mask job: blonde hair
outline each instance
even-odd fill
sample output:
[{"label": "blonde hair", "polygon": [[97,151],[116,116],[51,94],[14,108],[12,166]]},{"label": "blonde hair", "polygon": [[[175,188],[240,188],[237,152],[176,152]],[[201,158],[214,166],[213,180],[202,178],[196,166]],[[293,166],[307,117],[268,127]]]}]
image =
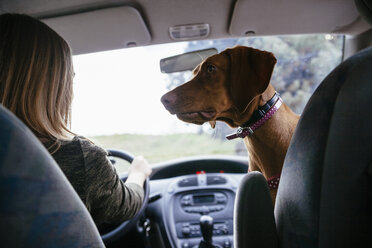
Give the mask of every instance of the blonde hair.
[{"label": "blonde hair", "polygon": [[0,102],[22,120],[45,145],[48,144],[48,149],[54,153],[60,146],[61,141],[70,139],[73,134],[69,129],[71,117],[71,106],[73,95],[73,70],[71,50],[65,40],[45,24],[27,15],[15,14],[4,14],[0,16]]}]

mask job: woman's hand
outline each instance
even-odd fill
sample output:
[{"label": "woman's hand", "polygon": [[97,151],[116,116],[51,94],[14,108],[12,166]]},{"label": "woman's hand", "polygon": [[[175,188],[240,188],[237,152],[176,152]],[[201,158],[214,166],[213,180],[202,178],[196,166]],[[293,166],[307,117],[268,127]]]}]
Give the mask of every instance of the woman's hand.
[{"label": "woman's hand", "polygon": [[146,160],[146,159],[141,156],[136,156],[138,157],[135,157],[129,169],[128,173],[128,177],[126,181],[126,183],[135,183],[143,187],[144,182],[147,177],[151,174],[152,170],[151,166],[150,166]]}]

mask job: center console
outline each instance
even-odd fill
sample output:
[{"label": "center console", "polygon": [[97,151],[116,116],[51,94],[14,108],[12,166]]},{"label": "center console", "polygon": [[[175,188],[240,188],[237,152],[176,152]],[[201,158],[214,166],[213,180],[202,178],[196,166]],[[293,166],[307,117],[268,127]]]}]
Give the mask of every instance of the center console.
[{"label": "center console", "polygon": [[192,248],[199,244],[202,239],[200,223],[200,216],[207,215],[213,218],[213,237],[212,235],[213,244],[219,245],[220,247],[229,248],[233,247],[233,212],[235,196],[235,192],[237,187],[237,182],[227,174],[221,173],[217,173],[205,174],[201,173],[196,175],[181,177],[178,181],[171,184],[167,190],[167,197],[166,202],[170,203],[163,209],[168,229],[175,247]]}]

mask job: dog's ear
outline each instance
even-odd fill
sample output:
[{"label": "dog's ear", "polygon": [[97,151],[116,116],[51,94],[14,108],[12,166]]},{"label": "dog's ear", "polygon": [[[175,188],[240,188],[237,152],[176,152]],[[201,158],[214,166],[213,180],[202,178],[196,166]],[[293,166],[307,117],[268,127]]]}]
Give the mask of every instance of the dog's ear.
[{"label": "dog's ear", "polygon": [[251,101],[256,97],[260,95],[265,91],[269,84],[274,67],[276,63],[276,59],[272,53],[248,47],[238,46],[231,49],[228,49],[224,51],[230,60],[230,94],[235,106],[240,112],[244,112]]}]

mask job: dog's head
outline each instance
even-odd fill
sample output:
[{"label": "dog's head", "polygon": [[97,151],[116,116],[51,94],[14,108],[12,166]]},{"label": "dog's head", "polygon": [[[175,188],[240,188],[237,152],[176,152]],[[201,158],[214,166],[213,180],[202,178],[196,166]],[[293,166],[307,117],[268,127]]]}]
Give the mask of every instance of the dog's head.
[{"label": "dog's head", "polygon": [[265,91],[269,84],[272,73],[276,60],[273,54],[248,47],[238,46],[231,49],[227,49],[220,53],[212,56],[206,59],[194,69],[193,73],[194,77],[188,82],[163,95],[161,100],[166,109],[172,114],[176,114],[178,118],[186,122],[197,124],[202,124],[209,121],[213,128],[216,120],[224,121],[232,127],[239,126],[238,122],[239,115],[247,111],[254,112],[249,107],[251,102]]}]

